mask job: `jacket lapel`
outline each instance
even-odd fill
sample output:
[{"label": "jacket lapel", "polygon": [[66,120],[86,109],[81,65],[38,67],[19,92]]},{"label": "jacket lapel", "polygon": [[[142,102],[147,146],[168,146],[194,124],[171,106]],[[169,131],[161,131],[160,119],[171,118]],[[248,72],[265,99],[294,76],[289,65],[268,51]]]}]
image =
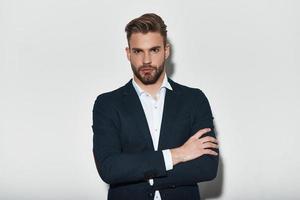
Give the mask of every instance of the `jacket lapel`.
[{"label": "jacket lapel", "polygon": [[[150,149],[154,150],[154,147],[150,131],[144,111],[142,105],[138,96],[132,84],[131,79],[124,87],[124,93],[123,91],[124,99],[123,97],[124,106],[128,113],[130,113],[131,118],[132,122],[136,125],[138,133],[145,138],[145,142]],[[175,82],[168,78],[168,80],[173,90],[166,89],[166,94],[164,103],[163,114],[161,125],[160,135],[159,140],[158,150],[163,150],[165,149],[164,145],[166,140],[170,139],[170,131],[173,125],[172,124],[176,117],[176,108],[180,106],[179,98],[181,93],[178,87]]]},{"label": "jacket lapel", "polygon": [[[148,148],[154,150],[154,147],[150,133],[150,131],[144,111],[142,105],[138,96],[132,84],[131,79],[124,87],[124,93],[123,91],[124,99],[123,97],[124,106],[128,113],[130,113],[131,119],[133,124],[136,125],[138,134],[145,138],[145,143],[147,143]],[[133,137],[135,136],[134,134]]]},{"label": "jacket lapel", "polygon": [[172,88],[172,90],[167,89],[164,104],[163,116],[161,126],[161,128],[159,140],[158,150],[163,150],[167,147],[164,147],[165,141],[172,138],[172,136],[168,135],[172,129],[173,124],[171,123],[175,120],[177,112],[176,107],[177,109],[180,105],[179,99],[180,91],[176,84],[172,80],[168,78],[168,80]]}]

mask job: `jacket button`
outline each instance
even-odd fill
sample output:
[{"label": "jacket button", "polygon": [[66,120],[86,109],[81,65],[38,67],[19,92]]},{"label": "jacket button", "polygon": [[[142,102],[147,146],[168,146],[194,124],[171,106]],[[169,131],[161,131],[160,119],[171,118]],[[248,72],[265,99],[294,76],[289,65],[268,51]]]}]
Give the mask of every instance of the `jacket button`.
[{"label": "jacket button", "polygon": [[153,197],[154,194],[153,193],[149,193],[149,197]]}]

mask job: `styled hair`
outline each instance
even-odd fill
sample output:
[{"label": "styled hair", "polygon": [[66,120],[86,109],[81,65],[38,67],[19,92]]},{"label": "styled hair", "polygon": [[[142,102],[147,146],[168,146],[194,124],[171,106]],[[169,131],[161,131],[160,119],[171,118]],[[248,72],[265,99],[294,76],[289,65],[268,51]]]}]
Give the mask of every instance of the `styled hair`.
[{"label": "styled hair", "polygon": [[134,19],[127,24],[125,28],[125,32],[127,33],[127,37],[128,43],[129,45],[130,36],[131,38],[132,33],[143,33],[154,32],[158,32],[162,35],[164,44],[164,46],[166,46],[167,40],[167,27],[161,17],[156,14],[152,13],[147,13],[135,19]]}]

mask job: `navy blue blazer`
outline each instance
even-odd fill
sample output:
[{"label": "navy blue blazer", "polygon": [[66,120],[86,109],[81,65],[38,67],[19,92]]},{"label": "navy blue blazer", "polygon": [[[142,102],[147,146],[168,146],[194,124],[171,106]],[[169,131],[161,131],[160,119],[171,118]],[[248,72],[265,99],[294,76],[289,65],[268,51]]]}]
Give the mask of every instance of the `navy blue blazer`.
[{"label": "navy blue blazer", "polygon": [[[175,165],[172,170],[166,171],[163,157],[162,150],[178,147],[185,143],[189,138],[199,130],[205,128],[210,128],[213,130],[206,135],[215,136],[213,125],[213,118],[209,103],[205,95],[201,90],[187,87],[168,79],[173,90],[167,89],[165,98],[164,107],[158,150],[155,152],[144,111],[138,96],[132,84],[131,80],[124,86],[114,91],[102,94],[98,96],[95,102],[93,110],[93,150],[96,166],[100,176],[104,182],[110,185],[108,195],[108,200],[140,200],[149,199],[153,200],[155,190],[159,190],[163,200],[180,200],[184,199],[193,200],[199,200],[200,198],[197,183],[199,182],[211,180],[216,177],[218,165],[218,156],[205,155],[193,160]],[[154,179],[154,185],[150,186],[148,179]]]}]

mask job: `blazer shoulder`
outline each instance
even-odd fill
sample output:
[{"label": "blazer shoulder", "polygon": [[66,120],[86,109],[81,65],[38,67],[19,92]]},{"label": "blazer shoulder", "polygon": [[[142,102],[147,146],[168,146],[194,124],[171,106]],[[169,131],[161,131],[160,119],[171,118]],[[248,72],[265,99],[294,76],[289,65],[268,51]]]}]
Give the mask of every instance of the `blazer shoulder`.
[{"label": "blazer shoulder", "polygon": [[186,97],[196,97],[197,99],[202,98],[204,98],[205,100],[206,97],[204,93],[201,89],[187,86],[185,85],[180,84],[170,79],[169,80],[169,81],[171,85],[173,88],[181,93]]},{"label": "blazer shoulder", "polygon": [[119,103],[122,98],[123,98],[123,94],[125,93],[127,87],[129,87],[130,81],[125,85],[112,91],[107,92],[100,94],[96,97],[95,104],[95,105],[100,103],[103,104],[107,105],[111,105]]}]

